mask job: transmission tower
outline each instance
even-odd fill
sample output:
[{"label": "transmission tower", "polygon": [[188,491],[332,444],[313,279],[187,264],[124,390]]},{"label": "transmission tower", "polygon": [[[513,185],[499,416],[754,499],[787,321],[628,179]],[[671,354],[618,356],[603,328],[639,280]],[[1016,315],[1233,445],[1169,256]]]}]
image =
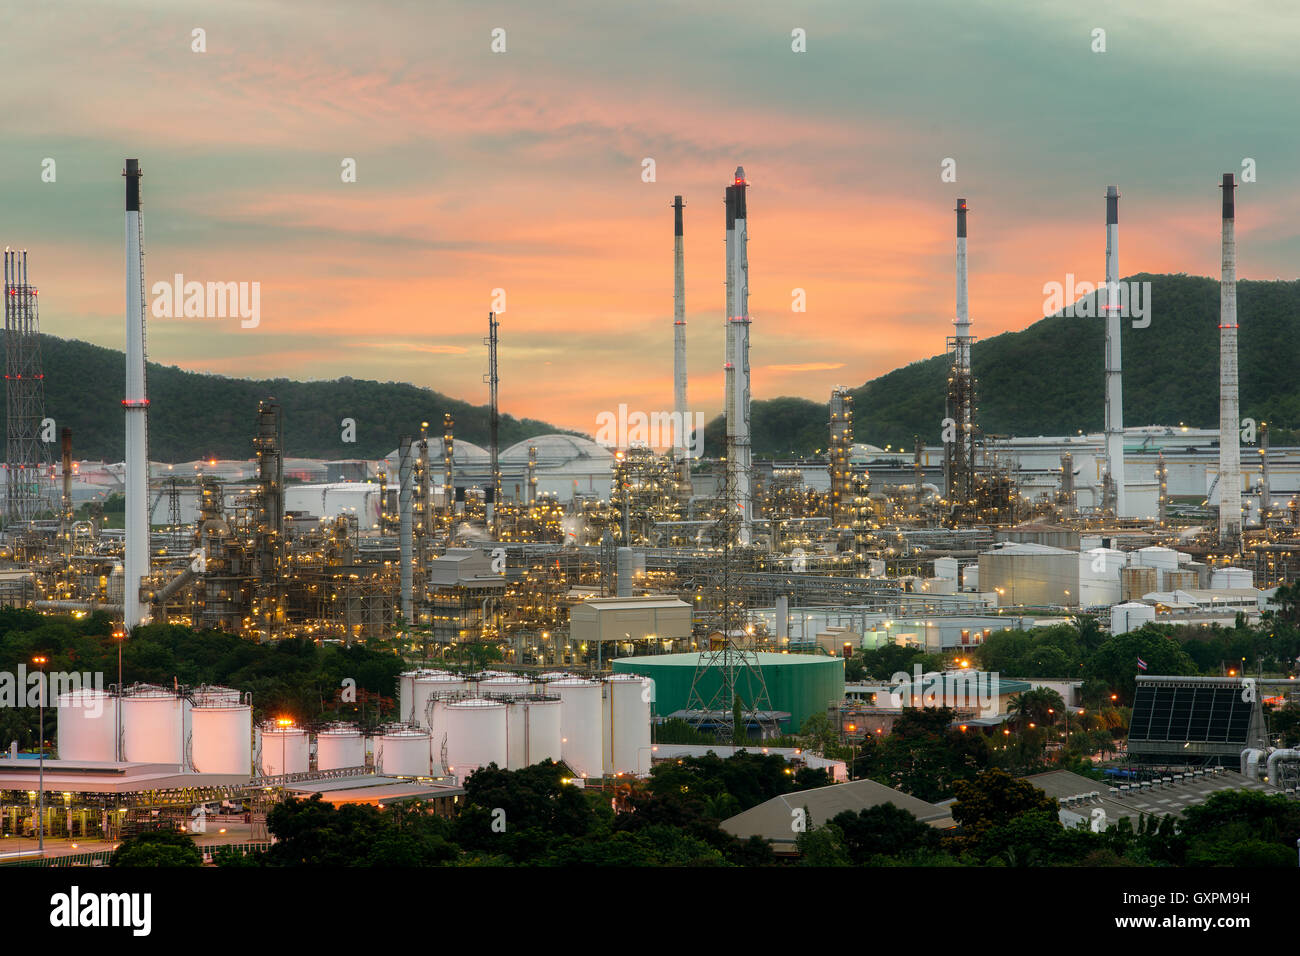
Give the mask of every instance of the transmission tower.
[{"label": "transmission tower", "polygon": [[[729,728],[732,741],[745,738],[749,725],[757,725],[763,739],[777,734],[778,727],[756,652],[746,651],[735,643],[738,622],[733,600],[733,544],[742,522],[731,468],[725,468],[718,532],[723,544],[721,567],[722,607],[715,619],[721,632],[721,639],[715,648],[711,639],[709,646],[699,654],[686,707],[688,712],[687,721],[698,730],[706,723],[720,729]],[[744,727],[735,727],[735,712],[739,710]]]},{"label": "transmission tower", "polygon": [[38,290],[29,284],[26,252],[4,252],[4,307],[5,323],[7,432],[5,469],[6,517],[8,522],[29,522],[51,506],[41,486],[52,465],[50,448],[41,435],[44,407],[43,376],[37,303]]}]

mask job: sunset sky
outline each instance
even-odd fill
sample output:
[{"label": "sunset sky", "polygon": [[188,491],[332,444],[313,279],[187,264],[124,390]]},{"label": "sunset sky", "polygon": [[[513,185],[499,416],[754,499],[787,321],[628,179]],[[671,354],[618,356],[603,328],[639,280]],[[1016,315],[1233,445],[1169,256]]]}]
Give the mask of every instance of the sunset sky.
[{"label": "sunset sky", "polygon": [[[1117,2],[609,2],[454,3],[388,0],[72,2],[6,3],[0,13],[6,132],[0,143],[0,243],[29,249],[45,333],[123,348],[122,158],[141,159],[147,287],[160,280],[261,282],[261,325],[244,330],[237,319],[150,319],[150,360],[240,377],[353,378],[407,381],[477,403],[486,402],[486,317],[494,287],[506,289],[500,351],[502,411],[591,432],[600,410],[672,408],[672,196],[684,194],[690,406],[711,418],[721,409],[723,320],[723,189],[738,163],[749,175],[753,398],[797,395],[814,399],[943,350],[953,319],[953,209],[957,196],[969,199],[971,315],[978,338],[1025,327],[1041,316],[1044,282],[1102,278],[1105,185],[1121,186],[1120,271],[1219,274],[1219,176],[1254,158],[1259,180],[1238,190],[1239,275],[1248,279],[1296,278],[1300,251],[1299,5],[1260,2],[1268,17],[1200,0]],[[807,313],[791,312],[792,289],[806,289]],[[957,182],[940,181],[943,158],[956,159]],[[356,159],[357,183],[341,182],[343,159]],[[506,53],[490,51],[492,29],[506,30]],[[806,30],[807,53],[791,52],[793,29]],[[206,30],[206,53],[191,52],[193,29]],[[1092,52],[1094,28],[1105,29],[1106,53]],[[56,181],[41,181],[43,159],[55,159]],[[641,181],[645,157],[655,159],[656,182]]]}]

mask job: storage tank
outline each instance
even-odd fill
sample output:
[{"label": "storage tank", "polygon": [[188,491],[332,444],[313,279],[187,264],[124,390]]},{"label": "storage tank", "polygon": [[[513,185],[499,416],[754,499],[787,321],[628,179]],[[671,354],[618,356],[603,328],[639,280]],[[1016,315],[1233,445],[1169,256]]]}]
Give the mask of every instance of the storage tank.
[{"label": "storage tank", "polygon": [[316,746],[317,758],[316,767],[317,771],[334,770],[365,766],[366,746],[365,738],[359,729],[353,725],[341,723],[329,726],[318,733],[316,737]]},{"label": "storage tank", "polygon": [[1133,553],[1135,561],[1142,566],[1156,568],[1163,571],[1178,571],[1178,552],[1170,548],[1157,546],[1151,546],[1139,549]]},{"label": "storage tank", "polygon": [[651,706],[648,693],[643,694],[643,688],[647,683],[644,678],[630,674],[617,674],[604,680],[602,691],[602,764],[605,775],[639,773],[649,769],[651,738]]},{"label": "storage tank", "polygon": [[1209,587],[1214,590],[1245,588],[1253,588],[1253,572],[1248,569],[1233,567],[1225,567],[1213,570]]},{"label": "storage tank", "polygon": [[261,774],[268,777],[307,772],[309,768],[309,739],[306,730],[296,727],[282,727],[272,724],[263,726],[259,733],[259,747]]},{"label": "storage tank", "polygon": [[[475,698],[448,702],[436,708],[445,737],[446,757],[445,772],[463,780],[473,771],[492,763],[503,769],[507,766],[507,705],[503,702]],[[434,736],[433,745],[435,764],[440,764],[444,739]]]},{"label": "storage tank", "polygon": [[193,705],[201,707],[227,707],[238,706],[243,702],[241,693],[238,689],[216,685],[202,685],[192,692]]},{"label": "storage tank", "polygon": [[598,777],[602,775],[602,706],[601,685],[596,682],[574,677],[553,680],[547,684],[547,693],[561,698],[562,759],[574,773],[583,777]]},{"label": "storage tank", "polygon": [[404,722],[413,722],[417,719],[414,714],[415,683],[418,678],[425,677],[448,675],[448,671],[436,669],[419,668],[411,671],[404,672],[399,675],[399,711],[400,719]]},{"label": "storage tank", "polygon": [[211,695],[201,699],[218,702],[211,705],[197,705],[190,710],[191,733],[190,740],[191,764],[195,772],[247,775],[252,774],[252,707],[238,703],[239,692],[235,691],[233,704],[223,705],[219,702],[230,700],[229,695]]},{"label": "storage tank", "polygon": [[186,718],[189,707],[188,702],[166,687],[142,686],[134,689],[122,699],[122,748],[123,760],[133,762],[175,764],[179,766],[184,764],[184,744],[186,737]]},{"label": "storage tank", "polygon": [[1142,598],[1147,594],[1159,590],[1158,579],[1158,573],[1155,568],[1136,565],[1120,569],[1121,601],[1132,601]]},{"label": "storage tank", "polygon": [[82,689],[61,693],[57,699],[57,749],[59,760],[110,762],[117,760],[117,698],[101,690]]},{"label": "storage tank", "polygon": [[404,776],[430,776],[430,758],[431,738],[427,731],[399,728],[388,731],[376,740],[376,772],[387,775]]},{"label": "storage tank", "polygon": [[429,717],[429,701],[432,696],[466,692],[469,686],[466,679],[444,672],[424,675],[415,678],[413,688],[413,698],[414,710],[412,722],[418,724],[426,729],[430,728]]},{"label": "storage tank", "polygon": [[1111,610],[1111,624],[1110,629],[1112,636],[1127,633],[1155,620],[1155,610],[1154,606],[1132,602],[1115,605]]},{"label": "storage tank", "polygon": [[519,697],[533,693],[536,685],[531,680],[516,675],[514,676],[501,676],[488,678],[478,682],[478,695],[483,696],[494,695],[512,697]]},{"label": "storage tank", "polygon": [[512,699],[508,705],[507,740],[507,769],[516,770],[550,759],[558,763],[562,759],[561,702],[558,697],[529,696]]},{"label": "storage tank", "polygon": [[1199,588],[1199,574],[1194,570],[1181,570],[1173,572],[1164,572],[1165,581],[1163,589],[1167,591],[1184,590],[1194,590]]}]

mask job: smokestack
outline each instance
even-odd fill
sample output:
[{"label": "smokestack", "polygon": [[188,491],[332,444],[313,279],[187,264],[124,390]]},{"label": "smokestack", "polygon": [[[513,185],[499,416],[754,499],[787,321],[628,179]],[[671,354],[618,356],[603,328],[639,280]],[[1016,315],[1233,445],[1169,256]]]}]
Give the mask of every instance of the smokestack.
[{"label": "smokestack", "polygon": [[726,444],[725,451],[727,475],[727,487],[731,489],[733,496],[736,485],[735,458],[735,432],[736,431],[734,329],[731,319],[734,314],[735,286],[734,277],[735,204],[734,185],[725,188],[725,209],[726,221],[725,244],[725,307],[724,326],[725,330],[724,389],[724,411]]},{"label": "smokestack", "polygon": [[674,216],[674,410],[677,414],[677,426],[675,438],[676,451],[679,459],[685,459],[688,442],[687,379],[686,350],[686,332],[684,296],[683,200],[681,195],[676,195],[673,202]]},{"label": "smokestack", "polygon": [[147,507],[148,471],[147,443],[148,405],[145,371],[144,333],[145,327],[142,251],[142,228],[140,216],[140,171],[137,159],[127,159],[123,175],[126,181],[125,203],[126,273],[126,372],[124,396],[126,453],[125,465],[126,477],[124,580],[124,624],[127,632],[145,621],[146,606],[140,599],[141,579],[150,572],[149,516]]},{"label": "smokestack", "polygon": [[444,432],[443,441],[444,475],[443,485],[445,513],[449,520],[454,514],[455,497],[454,486],[454,419],[450,413],[444,413]]},{"label": "smokestack", "polygon": [[970,326],[968,303],[967,264],[967,204],[965,198],[959,198],[957,202],[956,245],[956,305],[955,332],[958,343],[958,367],[968,373],[970,369],[970,354],[969,350]]},{"label": "smokestack", "polygon": [[72,431],[68,426],[61,429],[62,473],[62,493],[60,513],[60,533],[65,559],[71,559],[71,529],[73,514],[71,493],[72,473]]},{"label": "smokestack", "polygon": [[1220,543],[1237,544],[1242,528],[1238,380],[1235,226],[1234,192],[1235,186],[1233,173],[1225,173],[1222,177],[1222,255],[1220,301],[1220,456],[1219,479],[1220,488],[1219,533]]},{"label": "smokestack", "polygon": [[751,383],[750,379],[748,289],[746,182],[743,167],[737,166],[732,190],[733,244],[733,262],[731,270],[733,289],[732,312],[729,323],[733,328],[733,386],[735,391],[734,406],[736,424],[734,430],[734,488],[740,516],[738,543],[746,547],[752,540],[752,516],[750,412]]},{"label": "smokestack", "polygon": [[401,612],[408,627],[413,621],[413,566],[412,545],[413,523],[412,494],[412,436],[403,434],[399,440],[398,456],[399,484],[398,495],[399,509],[400,565]]},{"label": "smokestack", "polygon": [[1116,290],[1119,279],[1118,254],[1118,204],[1119,194],[1117,186],[1108,186],[1106,194],[1106,249],[1105,272],[1106,288],[1103,308],[1106,319],[1105,362],[1106,395],[1105,402],[1105,435],[1108,472],[1112,479],[1116,517],[1127,517],[1123,439],[1121,327],[1122,300]]}]

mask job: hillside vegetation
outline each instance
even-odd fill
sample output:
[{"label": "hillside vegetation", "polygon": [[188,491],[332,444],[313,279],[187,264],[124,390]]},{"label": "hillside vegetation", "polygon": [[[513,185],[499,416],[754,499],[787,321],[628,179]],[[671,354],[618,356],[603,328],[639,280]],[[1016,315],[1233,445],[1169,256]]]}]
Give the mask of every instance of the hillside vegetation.
[{"label": "hillside vegetation", "polygon": [[[1057,435],[1104,428],[1104,327],[1101,318],[1042,317],[1026,329],[975,342],[971,362],[977,383],[978,421],[986,435]],[[1202,276],[1138,274],[1131,280],[1152,282],[1150,326],[1137,329],[1126,319],[1122,335],[1124,420],[1127,425],[1172,424],[1217,428],[1219,282]],[[1238,283],[1239,373],[1242,416],[1270,422],[1275,442],[1294,441],[1300,428],[1300,381],[1295,372],[1300,353],[1300,281],[1242,281]],[[854,390],[856,441],[910,448],[915,434],[931,445],[939,443],[949,359],[942,354],[892,371]],[[754,455],[762,457],[809,455],[828,444],[828,405],[790,397],[753,402],[751,413]],[[706,427],[706,446],[711,453],[723,447],[724,425],[719,416]],[[971,316],[977,332],[986,307],[974,301]]]},{"label": "hillside vegetation", "polygon": [[[184,461],[208,457],[250,459],[259,400],[274,397],[282,406],[286,455],[328,459],[383,457],[396,447],[401,433],[417,433],[421,422],[428,421],[431,434],[441,438],[444,412],[454,415],[456,438],[487,447],[490,415],[486,406],[475,406],[411,384],[342,378],[334,381],[301,382],[288,379],[249,380],[192,372],[150,363],[147,370],[150,399],[150,457],[156,461]],[[72,430],[76,458],[121,461],[125,455],[122,404],[124,353],[83,342],[42,335],[46,415]],[[559,429],[544,422],[501,415],[500,447]],[[343,443],[341,421],[348,417],[356,421],[355,443]]]}]

